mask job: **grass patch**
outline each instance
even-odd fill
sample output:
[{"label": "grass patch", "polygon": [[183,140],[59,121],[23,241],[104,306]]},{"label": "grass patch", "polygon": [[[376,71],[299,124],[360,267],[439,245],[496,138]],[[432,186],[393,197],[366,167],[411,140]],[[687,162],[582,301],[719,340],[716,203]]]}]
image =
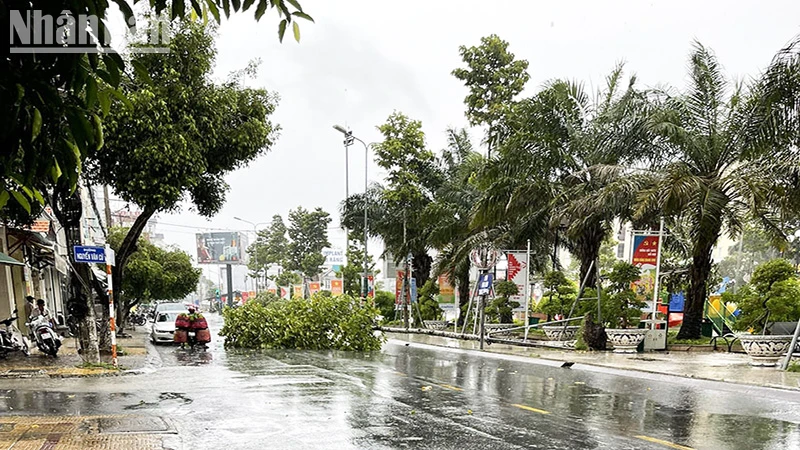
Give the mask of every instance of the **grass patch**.
[{"label": "grass patch", "polygon": [[86,369],[94,369],[117,370],[121,370],[121,367],[116,367],[112,364],[103,362],[95,363],[86,362],[76,366],[77,368]]},{"label": "grass patch", "polygon": [[792,372],[796,373],[800,372],[800,363],[796,362],[792,362],[787,369],[788,372]]}]

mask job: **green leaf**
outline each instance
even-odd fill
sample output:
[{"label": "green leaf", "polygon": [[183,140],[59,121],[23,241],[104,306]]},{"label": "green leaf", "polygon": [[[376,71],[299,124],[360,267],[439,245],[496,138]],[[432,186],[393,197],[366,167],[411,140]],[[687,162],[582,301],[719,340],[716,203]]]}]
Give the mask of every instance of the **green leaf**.
[{"label": "green leaf", "polygon": [[33,111],[32,134],[31,143],[37,138],[40,133],[42,124],[42,117],[40,111],[34,107]]},{"label": "green leaf", "polygon": [[37,201],[39,204],[43,206],[45,204],[45,200],[41,193],[40,193],[38,189],[34,189],[32,192],[33,196]]},{"label": "green leaf", "polygon": [[142,63],[138,60],[132,60],[131,63],[134,69],[135,75],[148,85],[153,86],[153,81],[149,73]]},{"label": "green leaf", "polygon": [[58,161],[54,159],[53,161],[53,165],[51,166],[50,173],[53,183],[56,183],[61,176],[62,175],[62,171],[59,164],[58,165]]},{"label": "green leaf", "polygon": [[260,0],[257,8],[255,12],[255,17],[258,22],[258,19],[259,21],[266,11],[268,4],[268,0]]},{"label": "green leaf", "polygon": [[6,205],[10,197],[9,191],[5,190],[1,191],[0,192],[0,210]]},{"label": "green leaf", "polygon": [[255,2],[255,0],[244,0],[244,5],[243,3],[242,10],[244,11],[248,10]]},{"label": "green leaf", "polygon": [[302,7],[301,6],[297,0],[286,0],[286,1],[299,11],[302,11]]},{"label": "green leaf", "polygon": [[103,126],[102,121],[98,115],[94,114],[92,115],[94,130],[95,149],[98,150],[102,148],[104,143]]},{"label": "green leaf", "polygon": [[133,109],[133,105],[126,95],[117,89],[111,88],[109,88],[108,91],[124,104],[127,108],[132,110]]},{"label": "green leaf", "polygon": [[294,16],[299,17],[312,22],[313,23],[314,23],[314,19],[312,17],[305,13],[301,11],[297,11],[292,14]]},{"label": "green leaf", "polygon": [[214,18],[219,25],[221,21],[220,16],[220,14],[218,8],[216,4],[216,0],[206,0],[206,6],[207,4],[209,10]]},{"label": "green leaf", "polygon": [[240,10],[241,6],[241,0],[232,0],[232,3],[234,12],[238,12]]},{"label": "green leaf", "polygon": [[97,96],[98,88],[96,80],[93,77],[89,76],[86,81],[86,95],[85,93],[87,109],[93,109],[97,100]]},{"label": "green leaf", "polygon": [[107,90],[104,90],[98,93],[98,98],[103,116],[107,116],[110,111],[111,99]]},{"label": "green leaf", "polygon": [[31,212],[31,206],[28,200],[24,195],[19,192],[11,190],[11,194],[20,206],[22,206],[29,215]]},{"label": "green leaf", "polygon": [[292,23],[293,27],[293,31],[294,37],[297,42],[300,42],[300,30],[299,25],[296,21]]},{"label": "green leaf", "polygon": [[285,34],[287,23],[287,22],[284,18],[279,24],[279,28],[278,33],[279,37],[279,41],[282,42]]},{"label": "green leaf", "polygon": [[120,69],[123,65],[116,59],[112,55],[120,56],[115,54],[110,53],[108,54],[104,54],[102,58],[104,62],[106,68],[111,79],[106,81],[114,87],[118,86],[121,79],[121,74]]},{"label": "green leaf", "polygon": [[231,9],[230,8],[230,0],[221,0],[223,8],[226,18],[229,18]]}]

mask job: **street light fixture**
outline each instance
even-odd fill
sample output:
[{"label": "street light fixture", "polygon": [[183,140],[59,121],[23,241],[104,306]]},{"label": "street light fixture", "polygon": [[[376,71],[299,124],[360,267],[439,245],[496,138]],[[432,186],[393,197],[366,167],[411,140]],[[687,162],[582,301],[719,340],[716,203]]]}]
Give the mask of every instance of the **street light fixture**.
[{"label": "street light fixture", "polygon": [[[232,217],[236,220],[252,225],[255,236],[256,242],[258,238],[258,233],[257,229],[258,225],[265,225],[268,223],[254,223],[243,219],[238,217]],[[256,268],[255,290],[257,296],[259,292],[259,284],[260,280],[258,274],[259,273],[258,266],[258,250],[256,246],[255,257],[255,262],[257,269]]]},{"label": "street light fixture", "polygon": [[[368,280],[368,218],[367,214],[368,202],[368,173],[369,151],[369,147],[364,141],[353,135],[351,131],[340,125],[334,125],[333,128],[345,136],[344,144],[346,152],[346,159],[349,147],[356,141],[360,142],[364,146],[365,152],[365,167],[364,214],[364,237],[363,235],[364,247],[363,276],[363,284],[362,295],[365,299],[369,291]],[[346,178],[348,176],[346,170]]]}]

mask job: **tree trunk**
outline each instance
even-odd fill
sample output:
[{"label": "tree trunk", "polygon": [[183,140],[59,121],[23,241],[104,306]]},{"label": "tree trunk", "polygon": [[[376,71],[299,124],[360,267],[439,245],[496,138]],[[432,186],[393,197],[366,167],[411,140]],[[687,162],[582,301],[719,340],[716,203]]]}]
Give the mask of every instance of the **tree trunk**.
[{"label": "tree trunk", "polygon": [[[136,219],[126,235],[116,254],[116,265],[112,268],[113,280],[113,290],[115,298],[122,298],[122,283],[126,266],[128,261],[131,256],[137,249],[137,243],[149,219],[155,214],[156,210],[151,208],[145,208],[140,215]],[[116,321],[117,329],[123,330],[123,315],[118,313]],[[125,306],[125,314],[126,318],[131,306]],[[121,311],[118,307],[116,311]]]},{"label": "tree trunk", "polygon": [[471,295],[469,280],[469,264],[467,264],[465,270],[460,270],[457,276],[456,282],[458,287],[459,303],[459,309],[460,309],[457,323],[458,327],[462,326],[465,319],[465,313],[461,311],[465,311],[466,305],[469,305],[470,293]]},{"label": "tree trunk", "polygon": [[412,276],[416,281],[418,290],[430,279],[430,275],[432,263],[432,258],[426,252],[413,254],[413,271]]},{"label": "tree trunk", "polygon": [[[82,263],[69,264],[72,269],[69,287],[70,296],[69,302],[75,302],[77,309],[86,311],[80,321],[79,339],[81,356],[86,363],[99,363],[100,359],[95,319],[94,300],[91,291],[88,287],[91,282],[89,265]],[[50,202],[55,214],[64,230],[66,237],[67,247],[70,251],[74,246],[82,244],[80,236],[80,221],[82,213],[82,206],[79,189],[70,193],[62,186],[53,190]],[[70,259],[74,262],[74,254]]]},{"label": "tree trunk", "polygon": [[698,243],[695,248],[689,275],[690,284],[685,304],[683,322],[676,339],[699,339],[701,335],[703,316],[707,292],[707,283],[711,269],[711,256],[713,243]]},{"label": "tree trunk", "polygon": [[580,260],[580,274],[579,283],[581,283],[586,279],[585,287],[593,289],[596,285],[597,281],[597,271],[592,264],[597,261],[602,243],[605,237],[606,231],[600,222],[592,226],[584,228],[582,235],[576,241],[576,255]]}]

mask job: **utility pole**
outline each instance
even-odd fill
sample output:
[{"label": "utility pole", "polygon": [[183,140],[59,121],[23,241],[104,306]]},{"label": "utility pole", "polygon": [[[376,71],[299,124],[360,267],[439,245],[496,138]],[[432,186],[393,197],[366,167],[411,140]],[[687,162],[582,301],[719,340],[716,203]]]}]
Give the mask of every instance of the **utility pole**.
[{"label": "utility pole", "polygon": [[[409,278],[409,274],[408,257],[406,257],[405,264],[405,268],[403,286],[403,314],[404,326],[407,330],[409,327],[409,316],[408,305],[410,284]],[[406,243],[406,221],[405,214],[404,212],[403,229],[403,243],[405,249]]]},{"label": "utility pole", "polygon": [[233,306],[233,281],[232,264],[226,264],[227,276],[227,297],[228,295],[227,302],[228,306],[231,307]]}]

